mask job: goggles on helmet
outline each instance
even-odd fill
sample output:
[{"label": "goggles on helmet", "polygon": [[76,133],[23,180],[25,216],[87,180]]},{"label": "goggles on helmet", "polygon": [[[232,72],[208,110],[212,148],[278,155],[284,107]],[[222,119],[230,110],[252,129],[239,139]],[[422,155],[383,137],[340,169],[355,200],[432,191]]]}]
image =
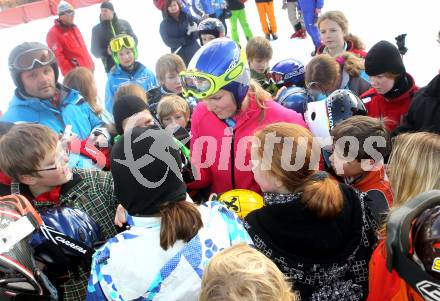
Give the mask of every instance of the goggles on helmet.
[{"label": "goggles on helmet", "polygon": [[182,86],[183,92],[183,96],[186,97],[192,96],[198,99],[202,99],[210,96],[216,93],[225,86],[239,77],[243,73],[247,63],[245,53],[243,49],[240,53],[240,57],[235,66],[228,68],[227,72],[219,76],[212,75],[207,73],[195,71],[182,71],[179,75]]},{"label": "goggles on helmet", "polygon": [[46,66],[51,64],[55,61],[55,57],[53,52],[49,49],[45,48],[38,48],[36,49],[32,49],[25,51],[17,56],[9,67],[12,69],[20,71],[28,71],[33,69],[37,67],[37,63],[40,66]]},{"label": "goggles on helmet", "polygon": [[284,81],[284,74],[279,72],[274,71],[270,71],[266,73],[267,80],[268,79],[272,79],[275,83],[276,84],[282,84]]},{"label": "goggles on helmet", "polygon": [[116,53],[120,51],[121,51],[122,48],[125,48],[132,49],[136,47],[136,43],[133,37],[132,37],[128,35],[124,35],[122,36],[113,38],[110,42],[110,48],[112,52]]}]

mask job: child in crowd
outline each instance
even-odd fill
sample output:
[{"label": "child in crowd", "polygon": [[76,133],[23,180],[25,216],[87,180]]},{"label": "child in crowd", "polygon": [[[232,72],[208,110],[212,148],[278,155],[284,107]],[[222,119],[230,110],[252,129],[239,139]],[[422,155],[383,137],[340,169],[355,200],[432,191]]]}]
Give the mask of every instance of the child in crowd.
[{"label": "child in crowd", "polygon": [[148,95],[142,87],[137,84],[133,83],[119,87],[114,97],[115,101],[119,99],[123,96],[136,96],[143,100],[147,105],[149,101]]},{"label": "child in crowd", "polygon": [[290,286],[285,277],[275,264],[263,254],[246,244],[237,244],[215,255],[206,268],[202,280],[202,288],[199,301],[294,301],[295,299]]},{"label": "child in crowd", "polygon": [[[378,224],[382,224],[390,206],[392,206],[392,193],[390,185],[385,174],[384,163],[384,158],[388,157],[391,144],[389,134],[385,128],[383,121],[367,116],[353,116],[337,124],[331,131],[334,143],[333,152],[330,159],[333,168],[337,175],[342,176],[347,184],[359,190],[368,194],[369,198],[367,202]],[[356,146],[349,144],[347,149],[345,139],[354,138],[352,143],[357,143],[358,152],[350,157],[349,151],[356,149]],[[376,147],[373,142],[377,143]]]},{"label": "child in crowd", "polygon": [[324,296],[333,296],[337,293],[340,300],[360,300],[366,298],[368,291],[368,261],[376,244],[375,222],[366,206],[363,195],[344,184],[340,184],[326,173],[318,170],[320,154],[320,148],[315,146],[310,131],[297,125],[286,123],[274,123],[258,131],[253,137],[251,153],[254,177],[264,193],[265,206],[248,214],[245,219],[245,225],[257,249],[270,258],[289,279],[294,279],[294,289],[302,300],[314,300]]},{"label": "child in crowd", "polygon": [[368,111],[369,116],[379,118],[386,118],[390,121],[386,123],[387,129],[391,132],[404,121],[413,97],[419,88],[417,87],[413,78],[406,70],[401,55],[396,46],[386,41],[380,41],[373,46],[369,51],[365,59],[365,70],[369,77],[372,88],[361,95],[362,100],[363,100]]},{"label": "child in crowd", "polygon": [[251,73],[251,78],[256,80],[262,87],[262,88],[268,92],[273,96],[275,96],[278,88],[274,81],[270,78],[268,78],[267,74],[269,70],[269,63],[272,58],[273,54],[273,50],[269,41],[262,37],[254,37],[247,43],[246,48],[246,55],[249,65]]},{"label": "child in crowd", "polygon": [[306,66],[306,86],[310,89],[320,90],[326,95],[328,95],[336,89],[346,89],[350,90],[359,96],[371,87],[368,77],[365,71],[363,60],[351,53],[345,52],[341,56],[334,58],[327,54],[322,54],[314,57]]},{"label": "child in crowd", "polygon": [[[45,126],[37,124],[24,123],[15,125],[0,138],[0,170],[13,180],[11,185],[2,184],[2,193],[8,194],[22,194],[27,197],[38,210],[43,210],[62,205],[81,210],[98,224],[106,240],[117,234],[113,222],[114,213],[116,208],[115,196],[113,190],[113,179],[109,173],[88,169],[70,169],[67,164],[67,156],[65,145],[59,141],[57,136],[52,130]],[[59,284],[58,289],[63,300],[85,300],[88,271],[80,268],[75,276],[70,268],[65,267],[67,275],[57,275],[50,279],[52,283]],[[80,266],[73,266],[74,270]],[[57,265],[57,269],[63,268]],[[53,271],[48,271],[49,275]]]},{"label": "child in crowd", "polygon": [[188,103],[181,97],[177,95],[170,95],[162,98],[158,104],[157,109],[157,115],[161,123],[165,128],[169,127],[173,127],[179,126],[185,129],[189,130],[190,126],[190,109]]},{"label": "child in crowd", "polygon": [[99,103],[98,93],[95,79],[92,72],[88,68],[82,67],[78,67],[71,70],[65,77],[63,81],[63,84],[68,87],[76,90],[80,92],[80,93],[89,104],[96,114],[107,124],[112,123],[113,119],[110,113],[105,110]]},{"label": "child in crowd", "polygon": [[[406,206],[407,202],[421,193],[440,189],[440,178],[438,174],[440,167],[440,136],[434,133],[420,132],[418,133],[407,133],[397,136],[393,142],[393,146],[387,170],[392,188],[394,193],[394,198],[391,212],[397,210],[401,207]],[[372,301],[381,300],[423,300],[414,289],[409,287],[407,283],[401,278],[394,268],[390,269],[395,262],[394,259],[390,266],[387,262],[387,250],[385,241],[390,233],[389,224],[381,229],[381,233],[382,238],[372,256],[370,264],[370,284],[369,288],[370,292],[368,300]],[[429,241],[429,250],[438,250],[435,246],[439,243],[434,239]],[[428,229],[424,233],[437,233],[438,230]],[[428,258],[423,255],[417,262]],[[405,209],[405,211],[416,208],[411,206]],[[394,242],[395,247],[399,244],[406,245],[402,243]],[[392,232],[397,233],[396,228],[394,227]],[[391,237],[391,239],[397,239],[401,237]],[[408,234],[405,239],[409,239],[410,235]],[[411,238],[415,239],[414,232]],[[411,273],[415,273],[413,268]],[[434,267],[433,262],[430,266]],[[399,259],[399,263],[403,262]]]},{"label": "child in crowd", "polygon": [[[179,79],[179,73],[186,70],[185,64],[181,57],[175,54],[166,54],[161,56],[156,63],[156,73],[158,82],[160,86],[155,88],[151,89],[147,92],[150,112],[154,115],[156,115],[157,111],[156,107],[161,98],[166,95],[175,94],[182,96],[182,86]],[[185,99],[190,104],[190,108],[194,107],[196,103],[195,99],[191,97]]]},{"label": "child in crowd", "polygon": [[[115,122],[115,127],[118,135],[123,135],[124,132],[134,127],[143,127],[154,124],[154,120],[151,114],[148,109],[146,102],[141,98],[134,95],[123,95],[115,99],[115,103],[113,107],[113,114]],[[120,138],[115,138],[116,141]]]},{"label": "child in crowd", "polygon": [[225,35],[225,28],[221,21],[215,18],[206,18],[199,23],[198,28],[198,32],[200,40],[200,43],[202,46],[212,40],[220,37],[224,37]]},{"label": "child in crowd", "polygon": [[[217,202],[209,202],[197,207],[186,193],[186,186],[182,179],[180,171],[181,162],[179,153],[170,134],[154,126],[146,128],[134,128],[129,135],[124,135],[112,150],[111,163],[111,170],[115,183],[115,192],[121,204],[127,211],[126,220],[131,228],[111,239],[93,255],[92,269],[88,289],[88,300],[181,300],[194,301],[198,299],[203,271],[214,254],[237,243],[251,243],[250,238],[236,215]],[[130,158],[135,161],[145,161],[147,155],[149,161],[133,173],[131,166],[125,163]],[[125,150],[128,144],[131,150],[129,155]],[[149,255],[145,256],[146,249]]]},{"label": "child in crowd", "polygon": [[333,57],[337,57],[346,51],[351,52],[363,58],[366,57],[365,46],[360,38],[350,33],[348,29],[348,21],[342,11],[328,11],[319,18],[317,24],[321,35],[322,45],[318,47],[316,54],[320,54],[325,53],[330,55]]},{"label": "child in crowd", "polygon": [[142,87],[146,91],[157,85],[156,79],[153,73],[142,64],[137,61],[138,57],[138,53],[135,41],[131,36],[124,34],[117,36],[111,40],[109,46],[112,52],[112,56],[115,62],[115,65],[109,73],[106,87],[105,100],[105,107],[108,112],[112,112],[112,109],[114,101],[114,96],[118,88],[129,83],[136,83]]}]

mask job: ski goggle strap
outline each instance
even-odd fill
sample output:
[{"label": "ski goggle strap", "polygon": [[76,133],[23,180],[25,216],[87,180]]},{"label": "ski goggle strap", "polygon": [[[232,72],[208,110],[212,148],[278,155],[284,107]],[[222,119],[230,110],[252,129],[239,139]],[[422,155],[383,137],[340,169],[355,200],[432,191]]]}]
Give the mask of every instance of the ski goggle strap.
[{"label": "ski goggle strap", "polygon": [[37,63],[40,66],[46,66],[51,64],[55,61],[55,57],[53,52],[49,49],[31,49],[21,53],[17,56],[9,67],[12,70],[24,71],[28,71],[33,69],[37,67]]},{"label": "ski goggle strap", "polygon": [[202,99],[210,96],[218,92],[222,88],[239,77],[243,73],[247,63],[245,54],[244,50],[241,50],[239,59],[235,66],[229,69],[225,74],[218,76],[213,75],[206,73],[195,71],[182,71],[179,75],[182,86],[183,92],[183,96],[186,97],[192,96],[198,99]]},{"label": "ski goggle strap", "polygon": [[129,35],[125,35],[117,37],[116,37],[111,40],[109,45],[112,52],[116,53],[120,51],[123,47],[124,48],[132,49],[136,47],[136,43],[133,37]]}]

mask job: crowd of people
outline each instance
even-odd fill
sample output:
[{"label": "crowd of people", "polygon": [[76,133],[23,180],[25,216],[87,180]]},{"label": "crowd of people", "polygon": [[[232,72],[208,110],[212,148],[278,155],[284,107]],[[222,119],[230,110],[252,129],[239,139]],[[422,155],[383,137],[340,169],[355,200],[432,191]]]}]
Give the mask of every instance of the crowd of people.
[{"label": "crowd of people", "polygon": [[[93,28],[91,53],[103,63],[107,78],[104,103],[99,103],[93,61],[74,19],[75,9],[66,1],[59,2],[57,19],[47,35],[47,44],[29,41],[20,44],[10,51],[8,65],[16,89],[12,100],[0,121],[0,299],[21,300],[215,300],[291,301],[308,300],[437,300],[440,293],[440,133],[439,74],[425,87],[419,88],[403,63],[404,45],[381,40],[367,50],[361,39],[349,32],[348,20],[342,11],[323,11],[323,0],[283,2],[294,30],[292,38],[305,38],[307,30],[314,43],[313,59],[306,65],[294,58],[286,58],[270,66],[274,50],[270,41],[278,37],[272,1],[256,0],[264,36],[253,36],[246,19],[245,1],[223,0],[193,2],[166,0],[153,3],[164,12],[159,34],[172,53],[163,54],[150,69],[138,60],[137,37],[128,22],[118,18],[110,1],[101,3],[100,23]],[[242,26],[248,43],[241,47],[237,31],[237,19]],[[60,69],[65,79],[59,83]],[[234,197],[225,201],[226,192]],[[230,21],[229,39],[226,19]]]}]

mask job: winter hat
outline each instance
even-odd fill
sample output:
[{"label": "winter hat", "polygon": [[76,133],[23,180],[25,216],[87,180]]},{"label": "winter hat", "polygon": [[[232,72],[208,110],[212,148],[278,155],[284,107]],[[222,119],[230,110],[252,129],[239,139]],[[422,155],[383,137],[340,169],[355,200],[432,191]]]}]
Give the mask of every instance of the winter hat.
[{"label": "winter hat", "polygon": [[106,8],[104,9],[108,9],[114,12],[114,7],[112,3],[108,1],[107,2],[103,2],[100,7],[101,9]]},{"label": "winter hat", "polygon": [[123,135],[123,129],[122,124],[123,120],[135,114],[143,111],[149,108],[147,105],[140,97],[127,95],[121,97],[114,102],[113,109],[113,113],[115,125],[116,130],[118,134]]},{"label": "winter hat", "polygon": [[387,72],[398,75],[407,73],[402,60],[402,58],[396,46],[387,41],[382,40],[374,45],[368,52],[365,61],[365,69],[366,73],[370,76],[375,76]]},{"label": "winter hat", "polygon": [[[24,53],[31,50],[47,50],[49,55],[51,59],[50,65],[54,71],[55,77],[55,82],[58,82],[59,71],[57,62],[54,54],[51,49],[50,49],[45,45],[41,43],[37,42],[24,42],[13,49],[10,54],[8,60],[8,64],[12,79],[13,79],[14,83],[19,91],[25,94],[25,90],[21,78],[21,73],[25,70],[21,70],[14,65],[17,58]],[[42,66],[35,62],[34,69]]]},{"label": "winter hat", "polygon": [[57,11],[59,16],[65,13],[70,11],[74,11],[74,7],[69,3],[65,1],[60,1],[60,3],[58,5]]},{"label": "winter hat", "polygon": [[186,199],[186,186],[183,181],[180,168],[182,164],[177,144],[173,140],[172,135],[165,130],[155,126],[141,128],[137,127],[127,131],[124,135],[113,147],[110,160],[111,172],[114,180],[115,194],[120,203],[128,212],[132,216],[141,216],[157,214],[161,205],[167,202],[175,203]]}]

